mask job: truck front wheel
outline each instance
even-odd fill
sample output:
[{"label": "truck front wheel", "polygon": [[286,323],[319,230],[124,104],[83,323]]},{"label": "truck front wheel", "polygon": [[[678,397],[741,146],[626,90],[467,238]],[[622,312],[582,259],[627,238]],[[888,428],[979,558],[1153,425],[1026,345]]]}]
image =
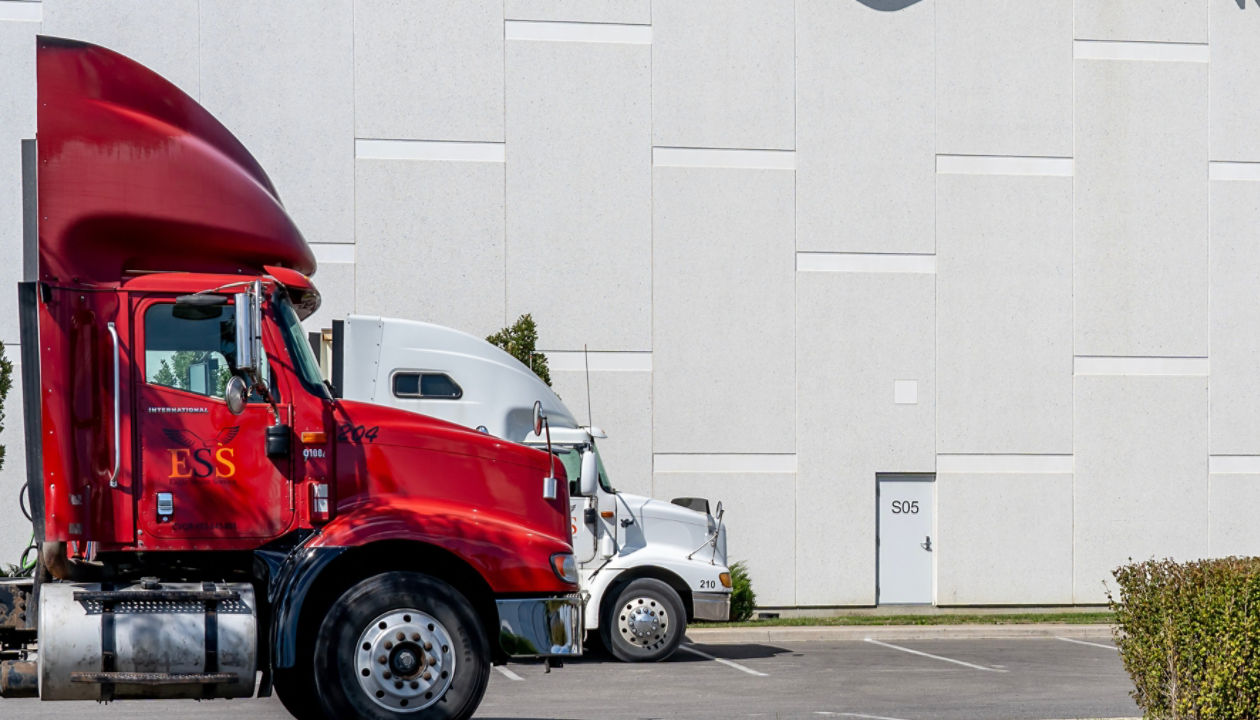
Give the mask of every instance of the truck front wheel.
[{"label": "truck front wheel", "polygon": [[486,635],[469,601],[450,585],[433,577],[413,572],[390,572],[368,578],[347,590],[329,609],[318,631],[314,656],[314,673],[317,692],[329,718],[456,720],[470,717],[478,706],[487,687],[490,669],[489,647]]},{"label": "truck front wheel", "polygon": [[620,660],[626,662],[652,662],[661,660],[671,655],[681,642],[685,629],[685,615],[682,603],[676,591],[666,583],[652,578],[639,578],[623,586],[606,609],[600,628],[601,639],[607,650]]}]

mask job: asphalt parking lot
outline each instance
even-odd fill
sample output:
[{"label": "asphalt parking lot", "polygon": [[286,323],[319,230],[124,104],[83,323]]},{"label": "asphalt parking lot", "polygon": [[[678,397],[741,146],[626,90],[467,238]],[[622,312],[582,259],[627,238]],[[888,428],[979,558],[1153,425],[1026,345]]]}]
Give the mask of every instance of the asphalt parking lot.
[{"label": "asphalt parking lot", "polygon": [[[627,665],[599,654],[574,661],[548,674],[540,663],[514,663],[495,670],[477,718],[558,720],[666,718],[866,718],[872,720],[1029,720],[1136,717],[1140,714],[1128,694],[1130,683],[1109,640],[1099,638],[901,639],[878,636],[864,639],[721,643],[688,642],[672,659],[653,665]],[[245,701],[133,701],[104,706],[98,704],[0,700],[0,718],[52,720],[113,717],[134,720],[180,718],[288,718],[275,698]]]}]

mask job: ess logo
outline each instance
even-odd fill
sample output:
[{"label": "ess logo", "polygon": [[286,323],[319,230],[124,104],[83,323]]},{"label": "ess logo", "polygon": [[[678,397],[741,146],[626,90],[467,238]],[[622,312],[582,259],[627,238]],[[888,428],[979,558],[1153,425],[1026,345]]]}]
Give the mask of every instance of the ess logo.
[{"label": "ess logo", "polygon": [[171,468],[170,479],[193,478],[201,479],[210,477],[231,478],[237,473],[234,461],[235,449],[228,447],[223,447],[239,433],[239,426],[229,426],[221,429],[213,441],[213,445],[191,431],[187,430],[166,428],[162,431],[171,442],[182,447],[170,450]]}]

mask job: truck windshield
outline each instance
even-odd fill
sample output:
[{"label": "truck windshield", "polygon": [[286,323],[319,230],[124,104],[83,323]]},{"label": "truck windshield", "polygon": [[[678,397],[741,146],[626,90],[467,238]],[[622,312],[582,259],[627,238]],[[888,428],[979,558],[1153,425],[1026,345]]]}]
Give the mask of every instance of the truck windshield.
[{"label": "truck windshield", "polygon": [[281,296],[277,305],[281,328],[296,370],[302,383],[310,392],[326,399],[330,397],[320,372],[318,363],[311,348],[305,339],[300,319],[289,301]]}]

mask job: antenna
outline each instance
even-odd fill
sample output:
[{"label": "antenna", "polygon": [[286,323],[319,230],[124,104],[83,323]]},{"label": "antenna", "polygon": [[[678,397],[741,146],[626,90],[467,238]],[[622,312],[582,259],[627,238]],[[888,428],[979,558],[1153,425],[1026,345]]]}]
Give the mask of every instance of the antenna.
[{"label": "antenna", "polygon": [[591,408],[590,382],[589,365],[589,356],[586,343],[584,343],[583,353],[584,353],[585,374],[588,406],[588,428],[593,427],[593,418]]}]

